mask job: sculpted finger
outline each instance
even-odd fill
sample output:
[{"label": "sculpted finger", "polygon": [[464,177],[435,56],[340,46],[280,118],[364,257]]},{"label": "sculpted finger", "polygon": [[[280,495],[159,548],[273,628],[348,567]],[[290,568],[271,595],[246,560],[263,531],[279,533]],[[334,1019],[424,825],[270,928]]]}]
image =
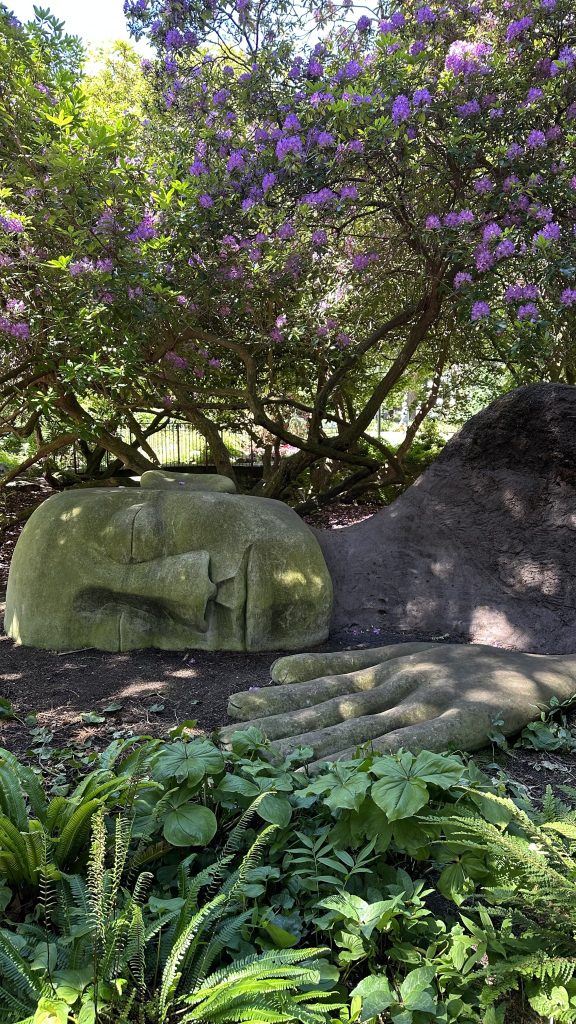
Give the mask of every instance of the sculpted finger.
[{"label": "sculpted finger", "polygon": [[398,730],[429,717],[433,717],[434,712],[429,706],[406,702],[388,710],[359,717],[351,717],[336,724],[319,729],[304,731],[298,734],[286,735],[274,742],[275,749],[282,754],[286,754],[297,747],[304,746],[313,748],[315,758],[330,758],[342,750],[355,747],[381,737],[385,732]]},{"label": "sculpted finger", "polygon": [[[288,697],[294,694],[292,687],[278,688],[289,692],[280,695],[282,707],[280,713],[272,714],[250,720],[249,724],[261,730],[270,740],[294,736],[298,738],[301,734],[314,735],[324,732],[329,727],[379,713],[396,705],[412,691],[412,680],[400,676],[383,688],[376,683],[382,666],[330,680],[314,680],[314,686],[318,688],[322,684],[345,686],[347,692],[315,704],[311,699],[308,705],[289,711],[289,707],[294,708],[294,701],[288,703]],[[263,690],[262,707],[269,711],[278,707],[273,702],[277,692],[276,688]],[[221,730],[220,736],[230,736],[236,727],[232,726]],[[351,685],[355,683],[359,692],[350,692]],[[314,695],[311,687],[309,695],[313,699]],[[270,702],[266,700],[267,694],[272,698]],[[242,698],[245,694],[239,694],[234,697]],[[259,696],[249,693],[250,697]],[[296,741],[293,746],[301,745]],[[296,692],[300,695],[300,686]]]},{"label": "sculpted finger", "polygon": [[[437,716],[418,722],[411,722],[372,739],[367,746],[373,751],[379,753],[394,753],[403,749],[415,754],[423,750],[438,752],[458,749],[470,752],[480,749],[488,743],[488,735],[492,726],[491,715],[487,712],[485,716],[471,715],[464,709],[452,708]],[[327,760],[348,760],[358,755],[358,744],[342,749],[329,757],[325,755],[310,763],[307,767],[312,773],[324,767]]]},{"label": "sculpted finger", "polygon": [[360,699],[356,705],[358,714],[368,713],[375,705],[377,710],[383,710],[395,703],[412,690],[414,683],[400,672],[407,662],[396,659],[392,662],[379,663],[344,675],[329,675],[299,683],[298,687],[288,684],[243,691],[233,694],[229,698],[228,713],[231,718],[244,721],[251,719],[285,714],[291,722],[297,709],[315,708],[314,714],[310,717],[311,727],[315,720],[317,727],[350,716],[345,715],[330,717],[337,705],[331,705],[331,699],[369,691],[387,684],[385,693],[379,693],[375,704],[367,696],[364,704]]},{"label": "sculpted finger", "polygon": [[342,674],[374,666],[392,659],[405,656],[439,646],[432,642],[403,643],[368,649],[327,653],[305,653],[281,657],[273,663],[270,670],[271,678],[275,683],[284,684],[298,683],[324,676]]}]

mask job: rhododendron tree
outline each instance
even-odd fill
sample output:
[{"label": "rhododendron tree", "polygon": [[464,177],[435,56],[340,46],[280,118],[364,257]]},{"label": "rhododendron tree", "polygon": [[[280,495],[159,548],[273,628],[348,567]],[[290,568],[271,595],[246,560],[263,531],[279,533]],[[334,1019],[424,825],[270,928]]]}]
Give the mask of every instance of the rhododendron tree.
[{"label": "rhododendron tree", "polygon": [[[232,472],[215,427],[233,414],[297,450],[281,459],[259,488],[271,496],[285,494],[310,466],[327,459],[346,470],[324,498],[371,480],[401,480],[403,456],[436,398],[445,371],[475,359],[494,359],[517,380],[576,379],[573,325],[576,306],[576,21],[570,0],[422,3],[412,0],[371,15],[346,3],[316,9],[248,0],[213,4],[192,0],[127,0],[125,10],[134,35],[146,34],[158,53],[144,68],[155,102],[139,125],[125,119],[110,146],[90,144],[98,172],[76,167],[65,173],[101,183],[70,210],[66,237],[60,226],[49,242],[41,227],[45,197],[26,204],[21,152],[9,203],[0,212],[0,249],[6,260],[41,236],[46,258],[29,256],[72,331],[93,338],[93,349],[71,370],[105,401],[117,424],[136,409],[159,410],[191,420],[207,437],[221,471]],[[21,264],[17,264],[5,300],[3,336],[24,350],[51,343],[54,381],[63,379],[54,344],[64,328],[42,297],[23,296]],[[416,366],[424,373],[420,408],[396,454],[366,432],[378,408],[413,378]],[[86,153],[86,117],[76,110],[77,124],[61,125],[47,146],[53,195],[65,189],[61,168]],[[299,413],[307,430],[290,430],[290,411]],[[46,106],[55,100],[38,91],[35,103]],[[69,97],[51,116],[64,116]],[[96,436],[83,411],[83,430]],[[42,323],[27,312],[42,309]],[[135,460],[115,446],[120,459]]]}]

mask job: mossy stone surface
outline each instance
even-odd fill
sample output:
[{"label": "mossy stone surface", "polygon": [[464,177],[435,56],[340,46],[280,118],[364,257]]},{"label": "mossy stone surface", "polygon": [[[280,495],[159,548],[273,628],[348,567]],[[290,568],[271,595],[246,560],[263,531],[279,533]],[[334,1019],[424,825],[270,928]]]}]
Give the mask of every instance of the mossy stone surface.
[{"label": "mossy stone surface", "polygon": [[292,509],[279,501],[221,493],[145,489],[69,491],[48,499],[32,514],[16,546],[9,575],[5,620],[6,632],[19,644],[66,651],[89,646],[117,652],[137,648],[232,650],[292,650],[319,643],[327,637],[332,603],[332,583],[315,536]]}]

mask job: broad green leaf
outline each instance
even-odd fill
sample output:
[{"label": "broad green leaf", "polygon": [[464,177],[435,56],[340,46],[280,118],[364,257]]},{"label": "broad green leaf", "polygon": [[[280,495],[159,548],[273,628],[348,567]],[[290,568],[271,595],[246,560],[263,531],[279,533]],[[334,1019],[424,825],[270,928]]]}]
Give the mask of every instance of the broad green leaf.
[{"label": "broad green leaf", "polygon": [[194,785],[201,781],[205,776],[219,774],[224,768],[224,756],[210,741],[202,739],[189,742],[178,740],[166,746],[161,752],[154,766],[153,777],[159,780],[174,778],[179,783],[185,782]]},{"label": "broad green leaf", "polygon": [[39,1001],[36,1010],[32,1019],[32,1024],[67,1024],[69,1013],[69,1007],[66,1001],[48,996],[42,996]]},{"label": "broad green leaf", "polygon": [[436,973],[434,967],[419,967],[409,973],[400,986],[400,994],[402,1001],[406,1008],[417,1011],[434,1013],[435,1003],[430,985]]},{"label": "broad green leaf", "polygon": [[325,804],[333,811],[344,809],[354,810],[358,810],[363,801],[370,784],[370,777],[365,773],[359,773],[352,776],[346,781],[339,785],[334,786],[327,794],[324,799]]},{"label": "broad green leaf", "polygon": [[190,803],[184,803],[167,814],[164,823],[163,834],[165,839],[174,846],[205,846],[211,841],[216,833],[218,825],[216,817],[210,809],[198,804]]},{"label": "broad green leaf", "polygon": [[292,934],[285,929],[271,921],[267,921],[262,923],[262,927],[270,937],[277,948],[284,949],[292,947],[297,945],[299,940],[298,936]]},{"label": "broad green leaf", "polygon": [[416,814],[428,802],[429,796],[425,783],[419,778],[413,778],[403,770],[402,766],[393,761],[393,767],[388,775],[375,782],[372,787],[371,794],[374,801],[386,814],[390,821],[406,818]]},{"label": "broad green leaf", "polygon": [[268,794],[257,804],[257,812],[262,819],[272,824],[278,825],[284,828],[289,824],[292,816],[292,807],[287,799],[275,796],[272,794]]},{"label": "broad green leaf", "polygon": [[386,977],[371,975],[360,982],[350,993],[353,998],[358,997],[362,999],[362,1007],[359,1021],[366,1021],[377,1016],[394,1003],[396,998]]},{"label": "broad green leaf", "polygon": [[411,768],[411,774],[420,778],[426,783],[435,785],[443,789],[448,789],[460,782],[465,772],[465,768],[457,757],[443,754],[439,754],[424,750],[418,754]]}]

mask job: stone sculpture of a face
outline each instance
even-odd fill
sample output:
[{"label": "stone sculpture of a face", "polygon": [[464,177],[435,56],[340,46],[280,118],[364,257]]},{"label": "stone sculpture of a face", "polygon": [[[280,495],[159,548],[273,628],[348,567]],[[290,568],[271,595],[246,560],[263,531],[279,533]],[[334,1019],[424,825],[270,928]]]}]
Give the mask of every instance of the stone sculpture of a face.
[{"label": "stone sculpture of a face", "polygon": [[333,587],[319,545],[312,533],[292,509],[278,501],[227,494],[147,489],[68,491],[47,500],[30,518],[15,549],[9,576],[5,622],[6,631],[18,644],[65,651],[88,646],[115,652],[150,646],[165,649],[248,650],[297,649],[323,641],[328,635]]}]

